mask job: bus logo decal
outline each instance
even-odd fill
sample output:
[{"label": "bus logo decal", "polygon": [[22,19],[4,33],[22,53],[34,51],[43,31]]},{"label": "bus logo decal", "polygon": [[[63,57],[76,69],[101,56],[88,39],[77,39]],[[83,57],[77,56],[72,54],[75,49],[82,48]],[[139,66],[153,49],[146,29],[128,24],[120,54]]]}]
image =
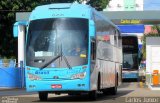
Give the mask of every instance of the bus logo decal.
[{"label": "bus logo decal", "polygon": [[46,75],[50,73],[49,71],[35,71],[35,74],[42,74]]}]

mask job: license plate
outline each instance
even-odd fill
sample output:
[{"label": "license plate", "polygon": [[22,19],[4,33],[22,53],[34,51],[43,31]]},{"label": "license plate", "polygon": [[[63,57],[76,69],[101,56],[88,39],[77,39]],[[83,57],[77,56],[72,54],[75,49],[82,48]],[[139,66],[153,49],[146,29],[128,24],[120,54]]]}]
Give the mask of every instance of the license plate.
[{"label": "license plate", "polygon": [[137,73],[125,73],[121,76],[124,78],[138,78],[138,77]]},{"label": "license plate", "polygon": [[52,87],[50,88],[55,88],[53,89],[58,88],[62,88],[62,85],[60,84],[54,84],[50,86]]}]

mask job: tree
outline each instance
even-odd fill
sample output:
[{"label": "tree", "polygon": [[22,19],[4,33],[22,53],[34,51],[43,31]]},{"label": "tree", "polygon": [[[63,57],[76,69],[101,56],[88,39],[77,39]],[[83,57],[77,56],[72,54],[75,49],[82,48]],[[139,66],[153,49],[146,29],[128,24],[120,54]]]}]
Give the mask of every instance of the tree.
[{"label": "tree", "polygon": [[106,7],[108,4],[110,0],[91,0],[87,3],[90,4],[93,8],[94,6],[97,10],[102,11],[105,7],[106,9]]},{"label": "tree", "polygon": [[[106,8],[107,5],[107,6],[110,0],[48,0],[48,1],[51,1],[46,3],[73,3],[73,2],[77,1],[77,2],[82,3],[83,1],[87,1],[87,4],[91,5],[92,7],[96,8],[97,10],[102,11],[104,8]],[[45,0],[43,0],[44,2]],[[47,0],[46,1],[47,1]]]},{"label": "tree", "polygon": [[152,27],[152,31],[154,31],[158,33],[159,35],[160,33],[160,26],[159,25],[155,25],[153,26]]},{"label": "tree", "polygon": [[13,38],[12,33],[13,30],[12,30],[14,22],[15,22],[15,12],[18,11],[31,11],[34,7],[38,5],[39,0],[21,0],[21,2],[18,0],[1,0],[0,3],[0,56],[3,57],[12,57],[17,55],[17,39],[15,38]]},{"label": "tree", "polygon": [[147,34],[144,34],[143,38],[142,39],[143,43],[142,52],[143,55],[142,60],[146,60],[146,37],[159,37],[160,35],[160,26],[156,25],[155,25],[153,26],[152,27],[151,32]]}]

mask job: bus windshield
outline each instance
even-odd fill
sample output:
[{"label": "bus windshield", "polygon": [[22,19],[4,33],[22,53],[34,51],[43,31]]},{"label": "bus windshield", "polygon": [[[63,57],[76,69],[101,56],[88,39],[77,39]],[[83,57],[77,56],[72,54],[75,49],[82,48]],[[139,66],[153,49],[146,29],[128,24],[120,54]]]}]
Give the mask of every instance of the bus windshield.
[{"label": "bus windshield", "polygon": [[[29,27],[27,38],[26,59],[26,65],[29,66],[40,67],[58,55],[63,52],[63,53],[71,64],[71,66],[77,66],[87,64],[87,60],[88,42],[88,21],[87,19],[73,18],[58,18],[56,19],[43,19],[31,21]],[[56,61],[55,60],[54,66],[52,65],[54,64],[47,66],[50,67],[66,67],[65,63],[62,63],[65,61],[61,58]],[[80,56],[83,55],[83,58]]]},{"label": "bus windshield", "polygon": [[136,70],[138,69],[138,63],[137,58],[138,60],[138,54],[136,53],[124,53],[123,56],[124,61],[123,59],[124,63],[123,61],[123,69]]}]

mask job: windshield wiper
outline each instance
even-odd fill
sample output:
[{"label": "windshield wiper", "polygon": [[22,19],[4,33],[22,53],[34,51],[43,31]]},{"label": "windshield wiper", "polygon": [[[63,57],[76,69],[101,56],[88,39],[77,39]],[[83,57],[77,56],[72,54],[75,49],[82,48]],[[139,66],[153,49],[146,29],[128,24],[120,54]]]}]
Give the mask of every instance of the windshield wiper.
[{"label": "windshield wiper", "polygon": [[73,69],[72,68],[67,59],[65,56],[65,54],[64,56],[62,51],[61,50],[61,55],[63,58],[69,69]]},{"label": "windshield wiper", "polygon": [[66,64],[69,69],[73,69],[72,68],[67,59],[65,56],[64,54],[63,56],[62,45],[61,48],[61,53],[55,57],[47,63],[41,67],[40,66],[40,70],[44,69],[46,67],[56,60],[61,57],[63,58]]},{"label": "windshield wiper", "polygon": [[41,67],[40,66],[41,71],[43,69],[56,60],[60,57],[61,57],[61,54],[58,55],[51,60],[47,63]]},{"label": "windshield wiper", "polygon": [[60,47],[61,51],[61,56],[64,60],[69,69],[73,69],[72,68],[67,59],[65,55],[63,55],[62,47],[62,43],[61,45],[61,49]]}]

